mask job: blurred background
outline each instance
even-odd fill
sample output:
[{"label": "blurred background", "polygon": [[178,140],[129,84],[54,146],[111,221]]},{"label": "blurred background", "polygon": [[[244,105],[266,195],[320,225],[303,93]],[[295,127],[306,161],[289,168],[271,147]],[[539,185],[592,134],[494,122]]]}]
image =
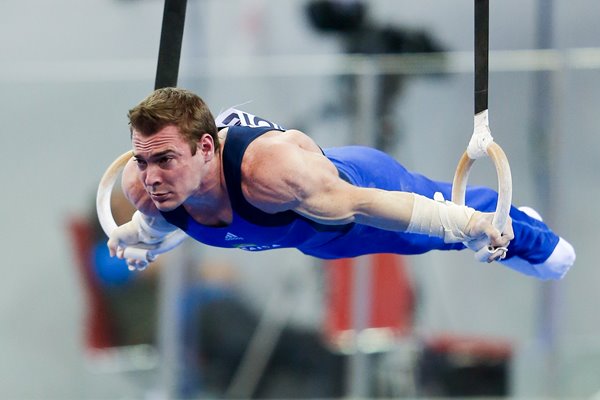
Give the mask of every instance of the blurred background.
[{"label": "blurred background", "polygon": [[[600,398],[600,299],[596,293],[600,275],[593,254],[597,239],[599,143],[596,115],[600,102],[600,2],[593,0],[514,0],[490,1],[490,122],[493,135],[508,154],[513,173],[513,202],[538,208],[547,222],[576,247],[578,260],[569,274],[560,282],[540,282],[495,264],[477,264],[469,252],[400,257],[386,255],[326,263],[287,249],[257,254],[213,249],[187,242],[142,273],[131,274],[124,265],[106,257],[103,235],[96,225],[94,202],[98,180],[111,161],[130,148],[126,112],[153,89],[163,8],[162,0],[4,0],[0,2],[0,95],[1,146],[9,162],[0,171],[5,190],[2,200],[2,277],[0,292],[0,399],[75,399],[429,397]],[[215,114],[233,105],[282,125],[302,129],[323,147],[359,143],[380,147],[411,168],[438,180],[449,180],[473,130],[473,2],[469,0],[382,0],[348,1],[279,0],[188,0],[179,84],[203,96]],[[495,173],[489,162],[479,161],[469,181],[496,187]],[[131,211],[115,194],[115,218],[123,223]]]}]

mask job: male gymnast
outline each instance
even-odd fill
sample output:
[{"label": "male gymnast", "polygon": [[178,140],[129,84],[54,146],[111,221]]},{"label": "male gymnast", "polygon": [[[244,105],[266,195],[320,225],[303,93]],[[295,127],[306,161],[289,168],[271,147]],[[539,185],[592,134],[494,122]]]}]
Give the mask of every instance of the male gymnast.
[{"label": "male gymnast", "polygon": [[[541,279],[561,279],[576,260],[574,249],[567,241],[554,233],[532,209],[523,211],[511,206],[509,222],[502,233],[491,224],[497,198],[496,191],[483,187],[468,187],[465,207],[443,200],[451,197],[451,184],[432,180],[422,175],[411,172],[385,153],[364,146],[350,146],[322,149],[307,135],[297,130],[286,130],[278,125],[239,110],[229,109],[215,119],[204,101],[192,92],[175,87],[155,90],[128,113],[133,151],[133,157],[124,168],[122,180],[123,192],[137,209],[131,221],[114,230],[108,241],[111,256],[125,258],[124,250],[127,246],[159,244],[170,233],[179,228],[193,238],[207,245],[255,251],[283,248],[296,248],[305,254],[325,259],[343,258],[375,253],[420,254],[432,250],[460,250],[484,236],[496,250],[489,253],[488,262],[497,261],[524,274]],[[144,269],[148,262],[131,258],[126,260],[131,268]]]}]

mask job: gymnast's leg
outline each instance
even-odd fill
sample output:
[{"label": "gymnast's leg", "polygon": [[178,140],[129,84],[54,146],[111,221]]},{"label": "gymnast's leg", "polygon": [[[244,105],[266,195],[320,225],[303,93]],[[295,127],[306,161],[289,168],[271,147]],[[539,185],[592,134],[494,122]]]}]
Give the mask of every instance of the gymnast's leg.
[{"label": "gymnast's leg", "polygon": [[[325,154],[348,179],[352,183],[358,186],[375,187],[385,190],[396,190],[417,193],[432,199],[436,192],[441,192],[446,200],[451,200],[452,183],[435,181],[423,175],[409,171],[395,159],[384,153],[377,150],[360,146],[349,146],[339,148],[325,149]],[[515,237],[509,245],[506,259],[501,262],[507,266],[528,275],[534,276],[540,279],[558,279],[566,273],[575,260],[575,254],[571,245],[557,235],[539,218],[531,216],[511,206],[510,214]],[[418,235],[401,233],[403,254],[418,254],[433,250],[459,250],[465,247],[460,243],[445,244],[440,238],[423,238]],[[465,194],[466,204],[480,211],[489,212],[495,211],[498,195],[496,191],[485,187],[469,186]]]},{"label": "gymnast's leg", "polygon": [[[567,241],[556,234],[542,221],[540,216],[533,209],[525,209],[527,213],[513,206],[510,211],[515,238],[511,241],[506,258],[501,263],[522,273],[541,279],[559,279],[563,277],[575,261],[575,253],[573,248]],[[412,191],[430,197],[436,192],[441,192],[445,199],[451,199],[451,183],[433,181],[421,175],[408,172],[410,177],[403,190]],[[491,212],[495,211],[498,196],[496,191],[485,187],[475,186],[468,186],[465,198],[466,204],[480,211]]]}]

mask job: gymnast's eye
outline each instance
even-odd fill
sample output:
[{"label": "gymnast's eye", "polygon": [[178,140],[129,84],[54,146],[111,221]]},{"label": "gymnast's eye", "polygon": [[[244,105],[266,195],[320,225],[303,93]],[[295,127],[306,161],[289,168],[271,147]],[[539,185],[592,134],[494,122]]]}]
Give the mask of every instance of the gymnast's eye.
[{"label": "gymnast's eye", "polygon": [[164,156],[160,158],[159,157],[158,163],[161,168],[168,166],[168,165],[173,158],[174,157],[168,156]]},{"label": "gymnast's eye", "polygon": [[144,160],[137,158],[135,158],[134,161],[136,162],[139,169],[143,169],[147,166],[147,162]]}]

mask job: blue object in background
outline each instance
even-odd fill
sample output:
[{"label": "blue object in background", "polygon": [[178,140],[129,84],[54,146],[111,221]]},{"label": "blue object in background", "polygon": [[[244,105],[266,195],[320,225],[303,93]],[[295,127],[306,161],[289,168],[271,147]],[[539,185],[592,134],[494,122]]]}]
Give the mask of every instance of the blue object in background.
[{"label": "blue object in background", "polygon": [[114,257],[110,257],[109,250],[104,242],[99,242],[94,247],[92,257],[94,271],[101,285],[106,286],[123,286],[129,284],[134,278],[134,271],[129,270],[125,260]]}]

